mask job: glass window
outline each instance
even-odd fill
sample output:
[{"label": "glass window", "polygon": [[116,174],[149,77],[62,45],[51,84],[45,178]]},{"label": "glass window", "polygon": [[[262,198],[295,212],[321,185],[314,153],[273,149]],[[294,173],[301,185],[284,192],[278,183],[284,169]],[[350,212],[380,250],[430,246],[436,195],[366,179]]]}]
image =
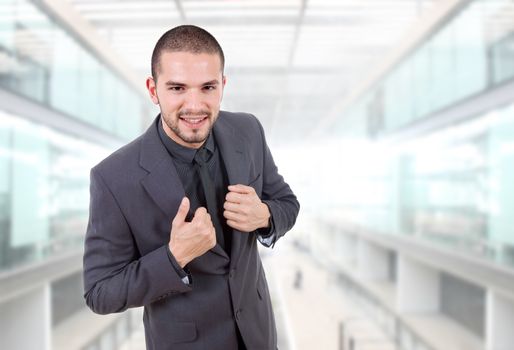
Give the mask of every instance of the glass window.
[{"label": "glass window", "polygon": [[114,134],[116,129],[116,121],[118,110],[118,102],[117,95],[119,88],[118,82],[110,71],[105,71],[102,75],[101,82],[102,86],[103,98],[102,111],[103,109],[102,118],[99,123],[99,125],[102,129],[106,131]]},{"label": "glass window", "polygon": [[454,19],[455,37],[455,63],[456,70],[454,78],[456,83],[455,98],[461,99],[474,93],[484,90],[487,86],[487,54],[484,35],[484,24],[482,18],[482,4],[479,2],[473,2],[460,14]]},{"label": "glass window", "polygon": [[108,150],[102,147],[70,137],[40,125],[0,112],[2,122],[0,126],[0,189],[0,270],[38,260],[82,246],[88,217],[89,187],[89,169],[107,154]]},{"label": "glass window", "polygon": [[[9,244],[9,230],[11,219],[10,209],[12,172],[11,171],[11,157],[12,155],[10,146],[11,142],[11,129],[4,123],[0,123],[0,268],[8,263],[8,253],[7,248]],[[1,114],[0,112],[0,117],[4,117]]]},{"label": "glass window", "polygon": [[71,116],[76,116],[79,104],[78,100],[79,96],[79,75],[78,71],[79,61],[79,50],[78,46],[68,34],[62,31],[55,32],[53,51],[53,60],[52,73],[50,83],[50,101],[52,106],[59,110],[69,114]]},{"label": "glass window", "polygon": [[[30,123],[18,121],[13,130],[13,141],[12,146],[14,153],[12,168],[11,199],[11,238],[10,243],[13,248],[29,246],[41,247],[49,237],[48,196],[48,171],[49,151],[47,141],[41,136],[42,132],[41,128]],[[36,249],[32,253],[39,254],[40,250]]]},{"label": "glass window", "polygon": [[[497,259],[513,263],[510,250],[514,245],[514,238],[512,226],[512,217],[514,217],[514,199],[512,195],[514,188],[514,149],[514,106],[490,113],[496,116],[495,120],[498,121],[492,125],[487,136],[487,148],[490,167],[490,175],[488,185],[490,200],[488,227],[489,239],[494,250]],[[503,246],[510,246],[511,248],[506,248]]]},{"label": "glass window", "polygon": [[1,16],[0,21],[0,46],[7,50],[12,51],[14,50],[14,46],[13,39],[14,41],[15,21],[15,16],[16,0],[3,0],[0,4],[0,12]]},{"label": "glass window", "polygon": [[0,86],[46,104],[68,115],[72,118],[77,118],[103,130],[126,139],[133,138],[140,130],[143,114],[140,107],[144,100],[133,89],[129,83],[104,64],[75,37],[50,19],[37,3],[25,0],[11,1],[5,0],[0,5],[2,16],[0,20]]},{"label": "glass window", "polygon": [[431,109],[431,102],[433,98],[434,92],[432,88],[433,81],[431,78],[431,46],[429,42],[417,50],[410,59],[412,63],[412,95],[413,115],[411,119],[423,117],[430,113]]},{"label": "glass window", "polygon": [[512,14],[514,10],[514,2],[507,0],[501,0],[491,1],[481,0],[482,8],[481,16],[483,16],[484,30],[483,34],[490,54],[491,61],[490,63],[491,79],[493,83],[500,83],[506,80],[514,77],[514,18]]},{"label": "glass window", "polygon": [[14,45],[14,49],[18,62],[12,75],[16,78],[13,87],[19,92],[40,102],[46,102],[46,87],[49,71],[49,63],[51,59],[51,43],[53,32],[53,25],[32,3],[24,1],[19,1],[17,5],[15,13],[15,29],[13,41]]},{"label": "glass window", "polygon": [[129,102],[132,96],[130,90],[124,86],[120,86],[116,94],[117,113],[116,116],[116,133],[121,137],[126,139],[130,139],[132,135],[130,123],[131,125],[135,122],[132,118],[133,116],[133,111],[130,110],[131,106]]},{"label": "glass window", "polygon": [[433,84],[432,84],[434,93],[430,95],[431,97],[430,105],[434,111],[442,108],[454,101],[455,81],[454,76],[456,70],[454,52],[454,26],[451,22],[449,25],[443,28],[430,40],[431,52],[431,73]]},{"label": "glass window", "polygon": [[389,131],[397,128],[407,123],[413,118],[412,107],[414,104],[412,93],[413,82],[411,68],[412,65],[410,60],[404,62],[394,70],[390,76],[389,76],[385,86],[385,99],[384,103],[385,123],[385,129]]},{"label": "glass window", "polygon": [[85,50],[79,48],[79,57],[78,55],[79,65],[78,73],[79,81],[79,87],[77,95],[81,97],[78,100],[78,110],[76,114],[83,120],[95,126],[99,118],[100,82],[99,64],[97,60]]}]

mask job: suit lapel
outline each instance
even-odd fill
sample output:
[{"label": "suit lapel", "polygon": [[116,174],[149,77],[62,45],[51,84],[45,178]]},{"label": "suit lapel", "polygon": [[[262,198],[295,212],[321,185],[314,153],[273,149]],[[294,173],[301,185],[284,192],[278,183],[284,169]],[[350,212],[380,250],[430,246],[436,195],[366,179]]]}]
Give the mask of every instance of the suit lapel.
[{"label": "suit lapel", "polygon": [[181,200],[185,193],[172,160],[161,141],[156,127],[156,123],[159,117],[156,119],[148,129],[143,136],[140,154],[140,166],[149,172],[141,181],[141,182],[149,195],[170,220],[175,216],[177,210]]},{"label": "suit lapel", "polygon": [[[249,163],[246,157],[246,149],[244,141],[236,132],[234,128],[223,118],[223,112],[220,112],[220,115],[214,126],[213,131],[216,141],[218,147],[228,176],[229,184],[247,184],[249,176]],[[237,230],[233,229],[231,253],[231,267],[236,264],[241,250],[241,246],[243,242],[242,237],[243,233]]]},{"label": "suit lapel", "polygon": [[[185,194],[184,189],[179,177],[172,159],[162,143],[158,134],[156,123],[160,117],[159,115],[143,136],[140,155],[140,166],[149,171],[148,175],[141,180],[141,183],[149,195],[164,213],[171,221],[176,214],[181,201]],[[226,252],[217,244],[211,251],[227,259],[229,258]]]}]

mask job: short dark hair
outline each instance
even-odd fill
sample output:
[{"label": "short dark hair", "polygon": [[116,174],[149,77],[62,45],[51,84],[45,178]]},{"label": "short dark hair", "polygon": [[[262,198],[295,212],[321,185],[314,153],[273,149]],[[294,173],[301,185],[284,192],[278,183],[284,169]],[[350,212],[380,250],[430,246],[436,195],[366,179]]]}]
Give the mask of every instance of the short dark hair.
[{"label": "short dark hair", "polygon": [[218,54],[220,58],[222,72],[223,72],[225,60],[223,51],[220,45],[213,35],[201,28],[193,25],[182,25],[173,28],[164,33],[157,42],[152,53],[151,66],[151,72],[154,79],[157,80],[157,73],[160,67],[160,58],[163,51],[178,52],[188,52],[196,54],[204,53],[213,54]]}]

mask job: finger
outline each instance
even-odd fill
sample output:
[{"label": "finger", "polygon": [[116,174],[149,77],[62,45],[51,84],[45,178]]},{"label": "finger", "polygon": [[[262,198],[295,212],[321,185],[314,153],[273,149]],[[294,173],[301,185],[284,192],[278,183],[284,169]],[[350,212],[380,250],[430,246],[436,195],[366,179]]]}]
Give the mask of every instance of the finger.
[{"label": "finger", "polygon": [[247,194],[251,193],[255,191],[253,187],[240,184],[235,184],[237,185],[229,185],[228,187],[229,191],[236,192],[242,194]]},{"label": "finger", "polygon": [[225,210],[223,214],[226,219],[238,222],[243,222],[244,218],[244,216],[234,212]]},{"label": "finger", "polygon": [[172,222],[172,224],[179,224],[185,222],[185,220],[190,208],[190,203],[188,198],[184,196],[179,206],[177,213],[174,218]]},{"label": "finger", "polygon": [[237,204],[244,203],[246,199],[247,195],[234,192],[228,192],[226,196],[226,201]]},{"label": "finger", "polygon": [[214,227],[211,216],[209,213],[205,213],[207,214],[203,215],[203,220],[206,225],[210,227]]},{"label": "finger", "polygon": [[226,201],[225,203],[224,201],[224,209],[230,211],[235,212],[239,212],[240,210],[239,211],[240,204],[235,203]]},{"label": "finger", "polygon": [[194,215],[192,222],[193,221],[203,220],[205,215],[209,214],[208,213],[205,207],[198,207],[195,212]]}]

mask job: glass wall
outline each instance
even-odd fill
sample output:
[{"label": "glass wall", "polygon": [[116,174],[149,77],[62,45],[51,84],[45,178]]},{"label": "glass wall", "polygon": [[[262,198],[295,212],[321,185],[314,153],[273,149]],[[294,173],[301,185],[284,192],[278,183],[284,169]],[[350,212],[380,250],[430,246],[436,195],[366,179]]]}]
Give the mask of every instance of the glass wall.
[{"label": "glass wall", "polygon": [[[40,261],[54,254],[82,246],[87,221],[89,196],[89,169],[111,151],[88,141],[68,136],[50,128],[4,113],[0,112],[0,270],[9,269],[23,264]],[[67,28],[40,8],[40,2],[25,0],[1,0],[0,5],[0,89],[4,89],[40,103],[77,121],[77,127],[88,124],[105,132],[120,140],[130,140],[140,134],[149,117],[145,106],[149,104],[115,70],[100,59]]]},{"label": "glass wall", "polygon": [[469,2],[437,30],[425,39],[387,74],[344,111],[332,130],[333,135],[344,140],[336,155],[327,155],[340,159],[339,189],[335,203],[341,202],[344,196],[345,203],[334,209],[338,216],[373,231],[422,237],[434,243],[457,249],[514,267],[514,232],[509,220],[514,216],[514,201],[509,194],[514,193],[514,157],[514,96],[512,106],[501,106],[483,115],[468,115],[469,119],[419,138],[400,141],[387,145],[380,141],[382,136],[405,130],[419,120],[467,99],[475,97],[501,84],[514,80],[514,2],[505,0],[475,0]]},{"label": "glass wall", "polygon": [[40,261],[50,256],[82,247],[88,216],[89,182],[89,169],[108,154],[109,150],[89,142],[70,137],[42,125],[37,124],[0,112],[0,191],[0,270],[8,269],[20,265]]},{"label": "glass wall", "polygon": [[[327,172],[319,182],[318,193],[324,193],[334,206],[330,212],[342,219],[378,233],[410,235],[422,238],[434,243],[458,250],[514,267],[514,232],[511,224],[514,213],[514,202],[511,195],[514,191],[514,103],[427,135],[399,143],[389,144],[379,141],[346,141],[332,148],[337,154],[328,153],[323,156],[328,160],[337,157],[341,162],[335,174]],[[333,184],[338,184],[335,192]]]},{"label": "glass wall", "polygon": [[[482,92],[513,79],[514,73],[514,3],[507,0],[475,0],[470,2],[451,19],[424,40],[391,71],[387,74],[349,109],[344,114],[340,121],[335,124],[334,131],[337,135],[344,134],[352,120],[363,125],[360,129],[367,135],[372,136],[391,132]],[[358,118],[363,113],[364,117]]]},{"label": "glass wall", "polygon": [[0,7],[0,88],[4,88],[47,105],[74,118],[100,128],[107,132],[129,141],[139,134],[146,118],[144,107],[147,103],[130,85],[103,62],[92,54],[78,39],[61,27],[59,23],[48,16],[37,7],[37,2],[25,0],[2,0]]},{"label": "glass wall", "polygon": [[[338,215],[377,232],[411,235],[425,238],[432,242],[465,251],[503,263],[514,266],[514,236],[510,219],[514,214],[514,202],[511,195],[514,188],[514,103],[452,127],[439,131],[428,136],[393,146],[386,146],[379,142],[366,144],[362,142],[344,148],[359,149],[360,162],[355,161],[356,155],[351,152],[339,152],[343,173],[338,176],[341,186],[337,193],[344,198],[344,205],[339,206]],[[345,168],[344,164],[352,164]]]}]

